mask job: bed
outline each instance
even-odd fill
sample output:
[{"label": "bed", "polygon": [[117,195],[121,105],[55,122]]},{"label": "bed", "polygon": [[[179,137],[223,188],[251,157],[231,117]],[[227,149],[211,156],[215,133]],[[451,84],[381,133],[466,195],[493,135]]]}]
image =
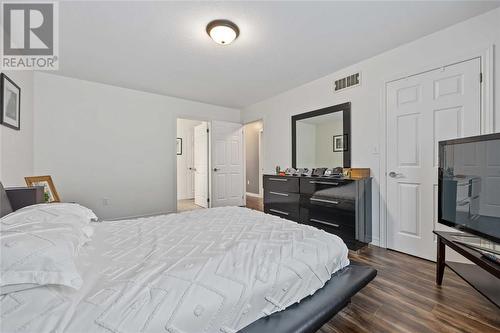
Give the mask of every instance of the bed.
[{"label": "bed", "polygon": [[[350,298],[374,278],[377,272],[371,268],[348,262],[346,245],[337,237],[314,228],[241,207],[224,207],[138,219],[86,224],[88,240],[80,247],[74,261],[81,278],[70,279],[71,287],[49,284],[3,294],[0,298],[1,332],[165,332],[174,333],[197,332],[314,332],[347,304]],[[61,213],[47,210],[47,205],[31,206],[34,213],[24,213],[23,220],[28,220],[27,233],[36,234],[40,224],[34,214],[40,214],[39,209],[49,217]],[[7,246],[6,233],[21,228],[7,215],[2,221],[2,246]],[[50,233],[44,232],[44,237],[50,240]]]}]

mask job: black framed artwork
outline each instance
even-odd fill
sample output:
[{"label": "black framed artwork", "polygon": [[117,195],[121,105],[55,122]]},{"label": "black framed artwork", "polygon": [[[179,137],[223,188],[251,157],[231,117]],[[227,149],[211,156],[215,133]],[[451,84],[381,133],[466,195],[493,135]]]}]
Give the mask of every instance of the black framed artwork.
[{"label": "black framed artwork", "polygon": [[177,151],[177,155],[182,155],[182,138],[177,138],[177,143],[176,147]]},{"label": "black framed artwork", "polygon": [[0,104],[1,108],[0,119],[0,124],[5,126],[16,130],[20,130],[20,103],[21,89],[9,78],[3,73],[0,76]]},{"label": "black framed artwork", "polygon": [[333,151],[336,152],[343,152],[348,151],[348,138],[347,134],[343,134],[345,135],[339,135],[333,136]]}]

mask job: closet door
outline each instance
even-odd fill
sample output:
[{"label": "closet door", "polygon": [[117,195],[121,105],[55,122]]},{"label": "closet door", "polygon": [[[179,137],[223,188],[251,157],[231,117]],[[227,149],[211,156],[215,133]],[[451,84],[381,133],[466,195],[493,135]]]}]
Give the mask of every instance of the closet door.
[{"label": "closet door", "polygon": [[442,140],[471,136],[480,134],[480,110],[481,106],[480,59],[477,58],[392,82],[387,85],[387,242],[388,248],[435,261],[435,246],[433,234],[437,217],[438,162],[438,142]]}]

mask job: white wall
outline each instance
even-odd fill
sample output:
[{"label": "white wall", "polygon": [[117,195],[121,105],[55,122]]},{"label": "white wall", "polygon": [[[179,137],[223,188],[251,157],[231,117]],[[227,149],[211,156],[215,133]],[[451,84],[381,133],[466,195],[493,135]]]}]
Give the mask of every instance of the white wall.
[{"label": "white wall", "polygon": [[[296,124],[296,141],[297,145],[296,150],[297,150],[296,163],[296,168],[312,168],[317,167],[316,162],[316,135],[317,137],[316,129],[316,125],[300,121],[299,120]],[[276,164],[281,166],[284,171],[288,166],[292,166],[288,163],[286,164]]]},{"label": "white wall", "polygon": [[[239,110],[200,103],[75,79],[37,72],[34,77],[35,94],[34,167],[36,174],[51,174],[62,200],[78,202],[91,208],[102,218],[113,218],[171,212],[176,211],[176,118],[184,118],[206,120],[213,119],[240,122]],[[104,199],[108,199],[108,205],[104,205]]]},{"label": "white wall", "polygon": [[[273,172],[275,165],[286,166],[291,164],[291,130],[290,119],[292,115],[314,110],[350,101],[352,105],[351,119],[352,123],[352,139],[349,143],[352,148],[352,167],[370,167],[373,178],[373,225],[374,243],[378,244],[379,234],[379,189],[381,176],[379,151],[386,143],[381,136],[381,122],[384,82],[389,78],[405,74],[417,73],[427,66],[443,65],[452,58],[467,57],[472,53],[478,54],[492,44],[500,45],[500,8],[468,20],[349,67],[246,108],[242,113],[242,122],[249,122],[256,119],[263,119],[267,134],[264,140],[264,172]],[[356,71],[362,71],[362,82],[361,86],[338,93],[332,93],[334,80],[347,74],[351,74]],[[494,60],[496,64],[494,78],[496,82],[500,82],[500,52],[495,52]],[[495,128],[500,131],[500,110],[497,106],[495,110]],[[495,88],[495,101],[500,99],[500,90],[497,84]]]},{"label": "white wall", "polygon": [[4,73],[21,88],[21,100],[20,105],[21,109],[20,118],[21,123],[19,131],[0,125],[0,180],[6,187],[13,186],[25,186],[24,176],[33,176],[33,71],[5,71]]},{"label": "white wall", "polygon": [[343,121],[341,116],[339,120],[332,120],[316,125],[316,143],[315,147],[316,151],[316,167],[343,167],[343,151],[339,152],[333,150],[333,137],[339,135],[343,135]]},{"label": "white wall", "polygon": [[194,167],[194,127],[203,123],[200,121],[181,119],[177,119],[177,138],[182,138],[182,155],[177,155],[177,198],[178,200],[194,198],[194,172],[187,169],[190,167]]}]

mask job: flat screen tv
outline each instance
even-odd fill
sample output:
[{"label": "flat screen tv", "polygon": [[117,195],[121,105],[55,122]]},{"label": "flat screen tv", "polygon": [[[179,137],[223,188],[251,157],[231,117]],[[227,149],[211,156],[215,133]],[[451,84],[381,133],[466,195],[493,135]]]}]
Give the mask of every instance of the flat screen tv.
[{"label": "flat screen tv", "polygon": [[439,142],[438,217],[439,223],[485,238],[500,244],[500,133],[459,139],[443,141]]}]

